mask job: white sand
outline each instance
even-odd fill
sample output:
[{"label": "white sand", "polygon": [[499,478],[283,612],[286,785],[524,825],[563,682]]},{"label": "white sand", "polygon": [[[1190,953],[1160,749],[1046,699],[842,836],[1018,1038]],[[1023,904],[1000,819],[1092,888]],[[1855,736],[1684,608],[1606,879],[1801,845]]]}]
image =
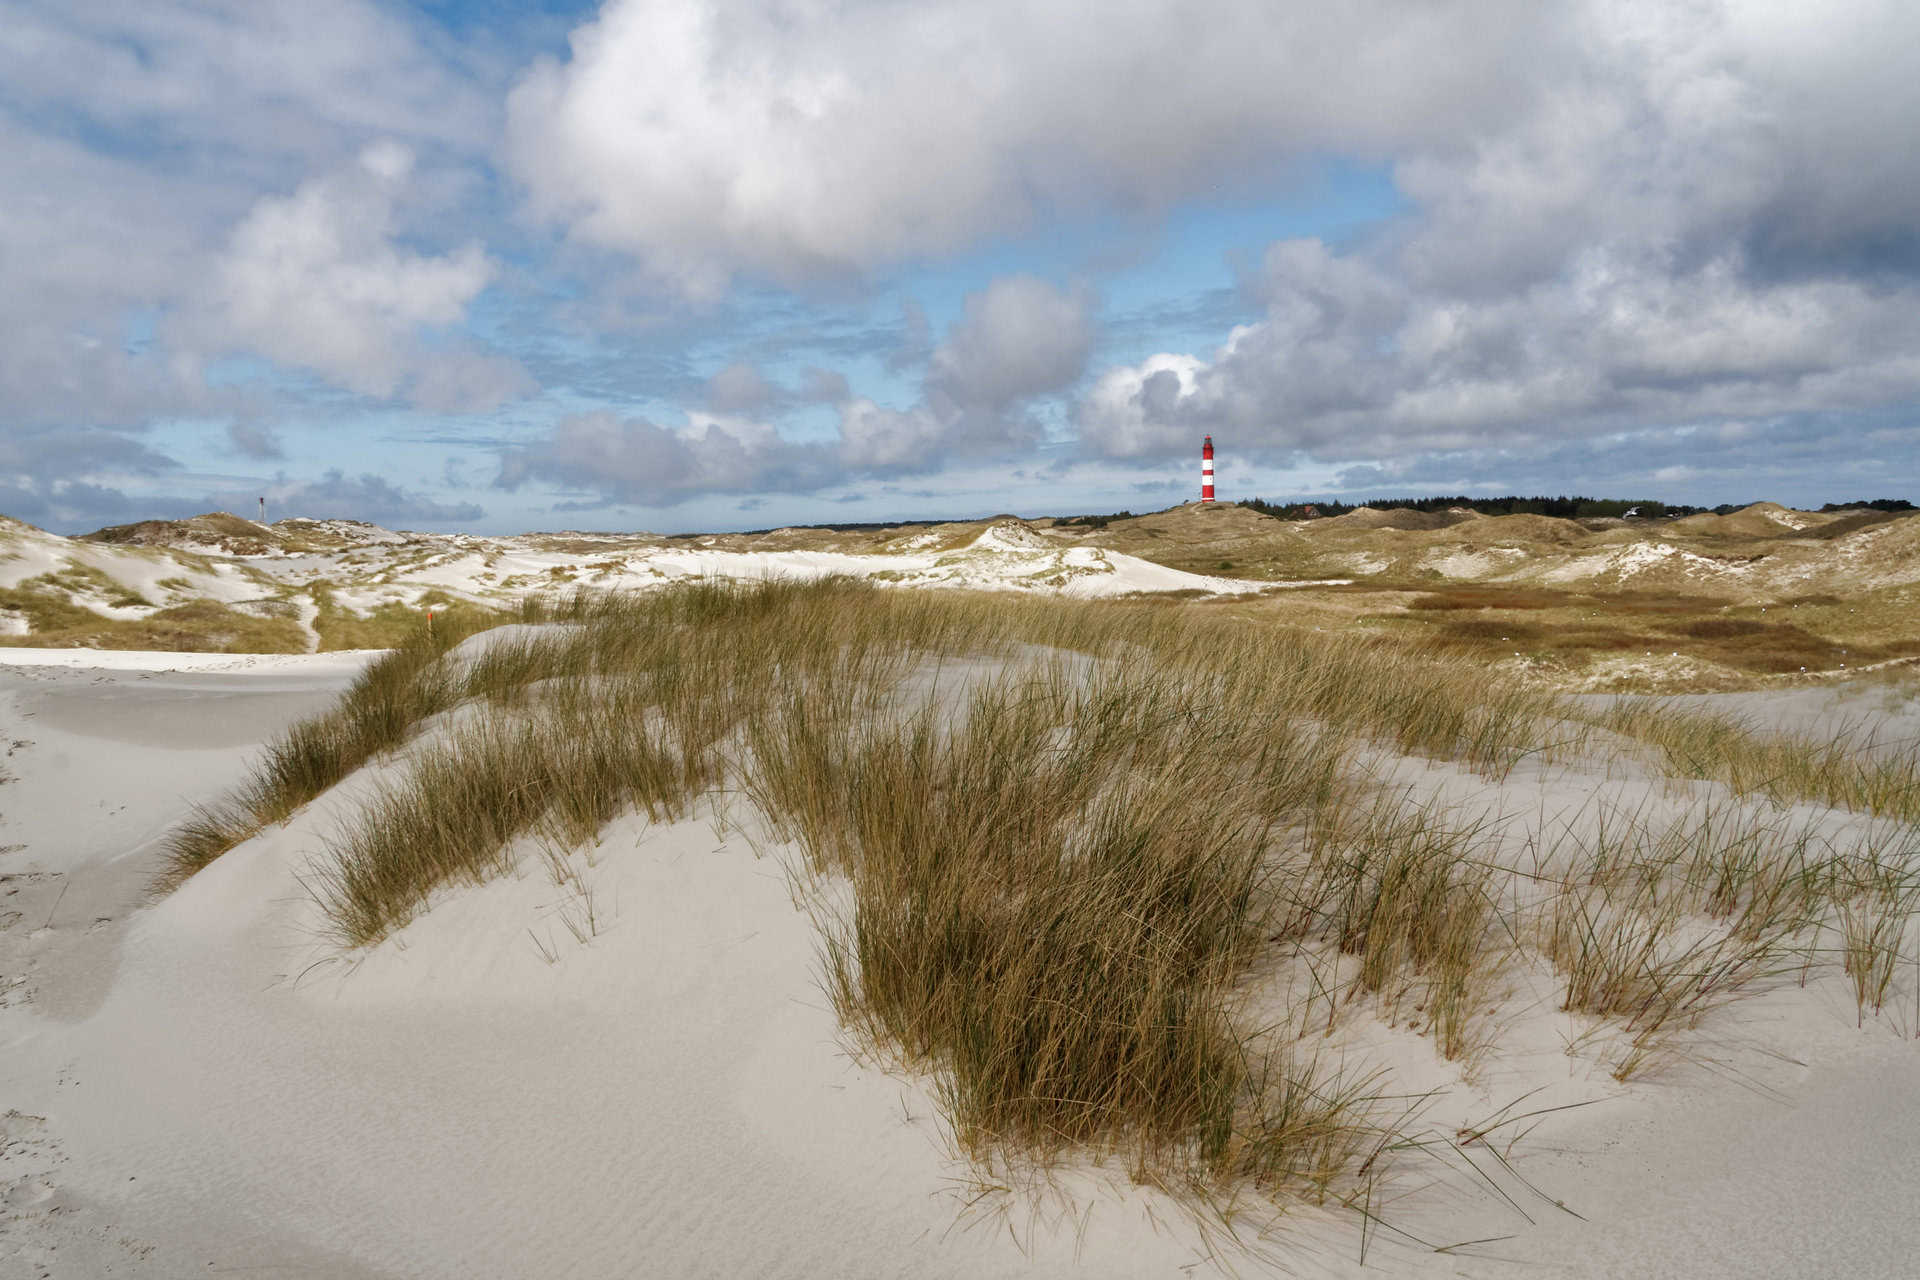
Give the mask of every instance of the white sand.
[{"label": "white sand", "polygon": [[302,673],[341,681],[341,688],[370,658],[384,650],[342,650],[310,654],[239,654],[60,648],[0,647],[0,667],[52,667],[120,672],[279,672]]},{"label": "white sand", "polygon": [[[366,656],[316,655],[201,667],[179,655],[87,655],[110,666],[0,665],[0,753],[11,779],[0,790],[0,902],[0,1276],[914,1276],[1181,1276],[1209,1273],[1207,1240],[1162,1199],[1113,1175],[1064,1178],[1083,1223],[1034,1216],[1024,1198],[976,1193],[921,1084],[849,1062],[813,978],[814,929],[793,904],[777,857],[757,858],[740,835],[705,819],[661,828],[622,819],[576,860],[600,931],[580,943],[587,902],[540,871],[449,893],[404,932],[347,963],[328,944],[297,876],[375,776],[353,778],[289,823],[237,849],[159,905],[140,905],[157,840],[188,808],[241,776],[251,747],[343,686]],[[1427,1125],[1438,1135],[1541,1090],[1517,1109],[1599,1100],[1550,1118],[1513,1150],[1530,1191],[1482,1152],[1477,1163],[1515,1202],[1511,1206],[1462,1164],[1412,1160],[1384,1216],[1432,1244],[1507,1237],[1443,1256],[1378,1230],[1368,1234],[1368,1274],[1908,1276],[1920,1251],[1920,1220],[1906,1210],[1920,1167],[1920,1060],[1911,971],[1902,971],[1893,1012],[1861,1031],[1839,984],[1786,985],[1709,1022],[1690,1066],[1621,1087],[1566,1043],[1580,1028],[1543,997],[1515,1017],[1482,1080],[1433,1102]],[[1305,1210],[1259,1256],[1230,1258],[1242,1275],[1359,1274],[1360,1234],[1351,1217]],[[1497,800],[1517,826],[1578,820],[1593,781],[1523,766]],[[1393,1068],[1410,1089],[1450,1079],[1421,1039],[1363,1022],[1345,1052]],[[1449,768],[1382,760],[1401,780],[1469,808],[1495,798],[1485,782]],[[1620,804],[1682,803],[1644,779],[1620,776],[1606,788]]]}]

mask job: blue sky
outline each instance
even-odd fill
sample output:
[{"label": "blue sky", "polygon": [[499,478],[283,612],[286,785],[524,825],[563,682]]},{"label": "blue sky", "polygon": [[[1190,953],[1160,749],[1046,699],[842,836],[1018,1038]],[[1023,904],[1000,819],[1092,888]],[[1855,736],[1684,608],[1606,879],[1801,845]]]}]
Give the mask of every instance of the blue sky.
[{"label": "blue sky", "polygon": [[0,349],[0,512],[64,531],[225,506],[439,529],[728,529],[814,521],[1153,509],[1196,496],[1199,438],[1215,436],[1222,497],[1361,497],[1421,493],[1579,492],[1702,503],[1905,496],[1920,455],[1920,153],[1900,142],[1920,115],[1920,16],[1890,2],[1371,0],[1319,9],[1229,0],[1084,6],[985,0],[612,0],[602,3],[0,0]]}]

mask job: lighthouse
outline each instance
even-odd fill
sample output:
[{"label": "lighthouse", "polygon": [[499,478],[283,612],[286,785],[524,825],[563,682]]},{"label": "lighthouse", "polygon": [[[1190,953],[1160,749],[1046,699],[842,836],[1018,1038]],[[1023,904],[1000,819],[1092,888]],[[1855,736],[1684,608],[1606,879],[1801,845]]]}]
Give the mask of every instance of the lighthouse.
[{"label": "lighthouse", "polygon": [[1207,435],[1204,439],[1202,457],[1202,489],[1201,502],[1212,503],[1215,499],[1213,458],[1214,452],[1211,436]]}]

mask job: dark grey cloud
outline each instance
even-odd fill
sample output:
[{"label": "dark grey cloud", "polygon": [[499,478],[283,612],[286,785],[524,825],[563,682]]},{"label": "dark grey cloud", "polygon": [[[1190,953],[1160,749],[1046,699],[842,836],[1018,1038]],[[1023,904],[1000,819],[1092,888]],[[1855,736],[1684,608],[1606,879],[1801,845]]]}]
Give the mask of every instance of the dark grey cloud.
[{"label": "dark grey cloud", "polygon": [[231,447],[242,456],[254,460],[274,460],[285,458],[284,445],[278,434],[272,427],[261,423],[237,420],[228,425],[226,434]]},{"label": "dark grey cloud", "polygon": [[129,481],[144,487],[181,470],[178,462],[130,433],[89,428],[0,430],[0,512],[61,533],[78,532],[129,519],[188,514],[186,498],[161,497],[146,511],[147,499],[132,500],[122,488]]},{"label": "dark grey cloud", "polygon": [[1093,299],[1085,290],[1064,290],[1028,275],[1000,277],[965,299],[963,315],[931,358],[927,385],[957,405],[999,412],[1016,402],[1071,386],[1083,373],[1094,340]]},{"label": "dark grey cloud", "polygon": [[791,443],[767,426],[739,420],[712,419],[682,432],[641,419],[596,412],[562,419],[545,437],[502,453],[495,487],[513,492],[532,481],[596,495],[605,503],[668,506],[710,493],[748,493],[759,490],[811,491],[833,482],[841,475],[830,450],[824,445]]},{"label": "dark grey cloud", "polygon": [[[271,508],[287,516],[359,519],[393,528],[419,523],[432,524],[465,523],[484,518],[485,509],[471,502],[442,503],[400,487],[383,477],[368,472],[353,477],[335,468],[313,481],[291,482],[282,477],[263,489]],[[216,496],[212,501],[227,509],[248,510],[260,493],[230,493]]]},{"label": "dark grey cloud", "polygon": [[18,430],[0,432],[0,474],[11,473],[43,481],[62,480],[102,472],[156,476],[178,468],[179,463],[130,434],[96,428],[84,427],[64,429]]},{"label": "dark grey cloud", "polygon": [[158,518],[181,518],[205,509],[206,504],[178,496],[132,497],[118,487],[81,480],[40,480],[31,482],[0,481],[0,512],[57,533],[70,534],[86,532],[111,524]]}]

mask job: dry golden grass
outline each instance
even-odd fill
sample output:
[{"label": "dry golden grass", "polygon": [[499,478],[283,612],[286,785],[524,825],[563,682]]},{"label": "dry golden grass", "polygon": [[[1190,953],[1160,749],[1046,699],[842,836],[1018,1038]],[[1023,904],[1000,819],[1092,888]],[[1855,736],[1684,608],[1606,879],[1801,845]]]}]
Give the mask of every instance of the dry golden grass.
[{"label": "dry golden grass", "polygon": [[1468,1066],[1494,1046],[1503,966],[1531,955],[1564,975],[1563,1007],[1619,1029],[1626,1046],[1609,1065],[1625,1079],[1680,1053],[1700,1020],[1787,970],[1829,963],[1855,986],[1863,1018],[1884,1001],[1915,901],[1905,846],[1826,850],[1812,832],[1733,801],[1657,828],[1614,816],[1526,873],[1491,856],[1490,826],[1407,803],[1365,780],[1358,747],[1457,762],[1497,781],[1522,760],[1639,751],[1665,770],[1777,801],[1804,799],[1914,821],[1915,761],[1857,740],[1813,741],[1641,707],[1594,715],[1429,647],[1251,625],[1243,611],[1160,602],[1089,603],[898,590],[829,581],[686,585],[642,596],[566,595],[526,602],[516,620],[556,625],[451,655],[475,617],[407,642],[367,670],[337,708],[274,742],[252,780],[176,834],[167,881],[177,882],[380,753],[406,747],[424,721],[462,707],[456,726],[424,740],[314,867],[311,886],[344,946],[372,943],[405,925],[443,888],[499,874],[530,850],[584,843],[620,811],[680,817],[703,795],[738,794],[801,860],[821,927],[825,986],[844,1025],[864,1050],[932,1074],[955,1135],[977,1158],[1046,1158],[1067,1148],[1124,1153],[1140,1176],[1203,1199],[1241,1186],[1362,1204],[1393,1134],[1382,1081],[1326,1069],[1303,1038],[1310,1007],[1255,1026],[1245,1020],[1249,991],[1289,964],[1327,965],[1350,976],[1325,997],[1329,1025],[1357,1008],[1419,1024],[1439,1056]]},{"label": "dry golden grass", "polygon": [[1878,743],[1869,731],[1855,727],[1824,736],[1769,731],[1737,716],[1703,711],[1661,699],[1632,699],[1619,702],[1592,717],[1595,724],[1647,744],[1660,767],[1671,776],[1721,781],[1736,795],[1759,794],[1782,804],[1803,800],[1911,822],[1920,822],[1920,743]]},{"label": "dry golden grass", "polygon": [[317,581],[306,587],[318,611],[313,623],[321,651],[394,648],[409,644],[416,634],[426,631],[431,611],[435,628],[443,626],[463,635],[483,628],[495,613],[437,590],[425,592],[412,606],[390,600],[365,613],[349,609],[336,602],[332,584]]},{"label": "dry golden grass", "polygon": [[306,650],[306,633],[291,619],[248,612],[211,600],[199,600],[158,610],[138,619],[113,619],[72,603],[63,596],[25,584],[18,588],[0,589],[0,608],[24,614],[33,630],[25,635],[0,637],[0,644],[32,647],[244,653],[298,653]]}]

